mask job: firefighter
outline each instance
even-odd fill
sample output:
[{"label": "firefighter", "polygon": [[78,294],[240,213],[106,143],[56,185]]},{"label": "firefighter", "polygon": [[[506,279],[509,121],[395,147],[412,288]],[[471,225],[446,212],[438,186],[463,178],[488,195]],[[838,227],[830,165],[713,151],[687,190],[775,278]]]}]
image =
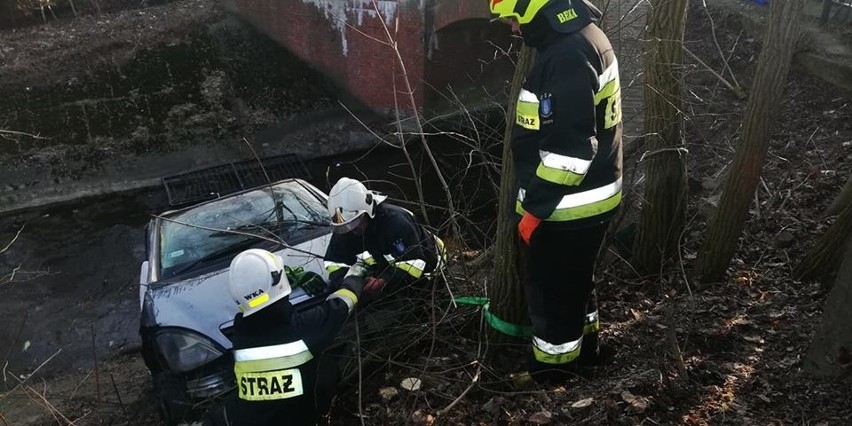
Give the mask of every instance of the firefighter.
[{"label": "firefighter", "polygon": [[582,0],[490,0],[490,12],[511,25],[527,45],[536,50],[536,57],[517,100],[512,145],[518,193],[513,215],[519,220],[517,230],[528,259],[525,275],[525,288],[533,330],[531,374],[534,378],[562,380],[581,363],[595,361],[599,352],[598,341],[599,320],[594,295],[594,267],[609,221],[616,211],[622,196],[622,142],[621,97],[618,64],[609,40],[595,23],[601,16],[597,9]]},{"label": "firefighter", "polygon": [[314,425],[327,413],[336,389],[338,372],[336,363],[322,354],[333,342],[358,301],[363,283],[356,266],[343,278],[340,289],[331,294],[323,303],[304,311],[297,311],[289,301],[291,288],[286,277],[282,258],[266,250],[252,248],[237,255],[231,263],[229,273],[229,290],[240,311],[234,319],[233,349],[236,392],[222,406],[208,415],[205,425]]},{"label": "firefighter", "polygon": [[329,191],[328,208],[331,219],[333,233],[325,255],[325,266],[332,284],[339,282],[350,266],[360,261],[368,269],[364,289],[366,293],[379,291],[387,284],[406,285],[418,280],[437,270],[444,263],[444,251],[443,242],[419,225],[410,211],[385,202],[386,196],[367,189],[364,184],[351,178],[343,177]]}]

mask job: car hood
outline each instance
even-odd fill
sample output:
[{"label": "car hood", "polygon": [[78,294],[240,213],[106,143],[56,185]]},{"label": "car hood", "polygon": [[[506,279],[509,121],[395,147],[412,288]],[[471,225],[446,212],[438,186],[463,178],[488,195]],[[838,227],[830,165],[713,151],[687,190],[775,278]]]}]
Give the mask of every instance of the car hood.
[{"label": "car hood", "polygon": [[229,349],[232,345],[220,329],[232,321],[238,310],[228,291],[228,270],[225,269],[180,282],[151,290],[146,294],[143,310],[143,325],[162,327],[179,327],[191,329],[211,338],[224,347]]},{"label": "car hood", "polygon": [[[212,339],[226,349],[230,349],[232,344],[222,331],[232,325],[234,317],[239,311],[228,290],[228,269],[226,268],[176,283],[156,288],[151,288],[146,292],[142,312],[142,327],[180,327],[198,332]],[[293,267],[302,267],[306,270],[318,273],[327,281],[327,276],[324,270],[322,259],[311,256],[289,249],[278,252],[286,265]],[[296,248],[314,253],[324,253],[330,234],[298,245]],[[298,288],[289,296],[292,304],[297,305],[312,298]]]}]

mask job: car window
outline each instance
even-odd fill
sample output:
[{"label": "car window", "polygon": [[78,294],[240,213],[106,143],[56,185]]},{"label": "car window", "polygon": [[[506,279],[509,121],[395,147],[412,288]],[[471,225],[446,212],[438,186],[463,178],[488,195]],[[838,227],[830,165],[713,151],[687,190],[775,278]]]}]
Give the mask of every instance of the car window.
[{"label": "car window", "polygon": [[274,239],[281,238],[286,242],[328,225],[328,216],[324,204],[310,191],[298,183],[290,181],[267,188],[253,191],[205,204],[178,214],[161,221],[159,262],[162,278],[170,278],[213,262],[229,262],[238,252],[259,244],[263,244],[264,240],[251,235],[258,235]]}]

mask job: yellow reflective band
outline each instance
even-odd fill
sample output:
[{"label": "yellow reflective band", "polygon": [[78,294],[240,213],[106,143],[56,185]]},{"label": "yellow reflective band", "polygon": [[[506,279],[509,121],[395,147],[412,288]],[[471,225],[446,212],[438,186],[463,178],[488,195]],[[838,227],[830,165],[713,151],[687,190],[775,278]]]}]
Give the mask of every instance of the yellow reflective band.
[{"label": "yellow reflective band", "polygon": [[[571,171],[578,174],[586,174],[592,162],[592,161],[581,158],[562,155],[548,151],[540,150],[539,154],[542,164],[547,167],[557,169]],[[596,145],[597,141],[592,142]],[[591,137],[590,140],[595,138]]]},{"label": "yellow reflective band", "polygon": [[418,259],[410,261],[403,261],[395,263],[394,266],[406,272],[410,275],[415,278],[420,278],[422,275],[426,265],[425,261]]},{"label": "yellow reflective band", "polygon": [[340,298],[348,305],[350,312],[354,306],[358,303],[358,298],[356,294],[350,290],[341,288],[328,297],[329,299],[336,298]]},{"label": "yellow reflective band", "polygon": [[539,113],[539,102],[536,95],[523,88],[520,93],[516,107],[516,124],[530,130],[540,130]]},{"label": "yellow reflective band", "polygon": [[296,367],[304,364],[313,359],[312,354],[307,350],[293,355],[275,358],[238,361],[235,361],[234,368],[235,374],[250,373],[278,370]]},{"label": "yellow reflective band", "polygon": [[585,335],[591,334],[599,332],[600,328],[600,322],[597,320],[593,321],[595,322],[585,324],[584,326],[583,333]]},{"label": "yellow reflective band", "polygon": [[579,185],[582,181],[585,175],[575,173],[571,171],[548,167],[543,162],[541,162],[536,170],[536,176],[546,181],[562,185],[573,186]]},{"label": "yellow reflective band", "polygon": [[540,362],[549,364],[553,364],[557,365],[570,363],[576,359],[580,355],[580,350],[578,349],[574,351],[556,355],[557,354],[549,354],[545,352],[534,346],[533,345],[533,350],[535,359]]},{"label": "yellow reflective band", "polygon": [[620,91],[620,84],[618,79],[608,82],[600,91],[595,94],[595,105],[598,105],[602,101],[614,95]]},{"label": "yellow reflective band", "polygon": [[620,123],[622,120],[621,97],[621,92],[619,89],[614,95],[608,98],[606,108],[604,115],[605,120],[604,127],[605,129],[609,129]]},{"label": "yellow reflective band", "polygon": [[236,377],[239,390],[239,398],[248,401],[259,401],[278,400],[291,398],[303,395],[304,393],[301,374],[298,368],[283,370],[260,372],[240,372],[236,373]]},{"label": "yellow reflective band", "polygon": [[556,209],[546,221],[568,221],[591,217],[608,212],[614,209],[620,204],[622,197],[622,193],[620,190],[617,194],[605,200],[577,207],[564,209]]},{"label": "yellow reflective band", "polygon": [[265,293],[248,301],[248,303],[249,307],[254,308],[263,304],[269,301],[270,297],[268,293]]},{"label": "yellow reflective band", "polygon": [[356,258],[361,261],[364,265],[372,266],[376,264],[376,260],[373,257],[368,251],[365,251],[360,254],[357,255]]},{"label": "yellow reflective band", "polygon": [[[269,360],[276,360],[291,357],[305,353],[309,354],[309,350],[306,344],[302,339],[298,341],[282,344],[241,349],[234,350],[234,360],[238,362],[246,361]],[[260,371],[289,368],[296,364],[288,364],[282,361],[270,368],[255,370],[245,370],[248,371]],[[308,359],[312,358],[308,355]]]},{"label": "yellow reflective band", "polygon": [[535,359],[541,362],[551,364],[563,364],[571,362],[579,355],[582,344],[582,335],[579,339],[561,344],[557,345],[549,343],[538,337],[533,337],[533,347]]},{"label": "yellow reflective band", "polygon": [[[618,193],[604,200],[576,207],[560,209],[556,209],[549,217],[544,220],[548,221],[567,221],[587,218],[608,212],[616,208],[620,203],[623,194],[620,190]],[[516,213],[522,216],[525,212],[522,202],[520,200],[516,202]]]},{"label": "yellow reflective band", "polygon": [[325,266],[325,270],[329,275],[341,269],[342,268],[348,268],[349,266],[348,264],[336,262],[326,261],[324,262]]},{"label": "yellow reflective band", "polygon": [[438,252],[438,256],[439,266],[446,262],[448,257],[444,241],[435,235],[436,247]]}]

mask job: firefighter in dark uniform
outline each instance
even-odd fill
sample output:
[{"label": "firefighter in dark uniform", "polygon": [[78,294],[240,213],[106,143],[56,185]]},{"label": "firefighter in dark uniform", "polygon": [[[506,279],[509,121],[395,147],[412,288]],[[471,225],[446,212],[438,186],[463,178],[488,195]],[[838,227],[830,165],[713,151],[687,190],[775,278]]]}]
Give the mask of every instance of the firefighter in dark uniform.
[{"label": "firefighter in dark uniform", "polygon": [[594,296],[594,267],[609,221],[616,211],[622,196],[622,145],[621,94],[617,59],[609,40],[596,24],[601,12],[583,0],[489,0],[492,14],[507,20],[537,54],[518,98],[515,124],[513,128],[512,150],[517,174],[518,195],[514,213],[519,220],[518,233],[527,251],[526,291],[533,328],[533,353],[530,371],[533,377],[562,379],[580,363],[597,358],[599,321]]},{"label": "firefighter in dark uniform", "polygon": [[329,192],[328,207],[331,218],[333,233],[325,255],[325,265],[330,281],[333,285],[346,275],[349,267],[357,263],[363,265],[368,271],[365,280],[365,293],[381,290],[387,283],[395,287],[409,284],[422,278],[437,270],[444,262],[444,251],[443,242],[419,225],[410,211],[385,202],[386,196],[369,190],[359,181],[345,177],[340,179]]},{"label": "firefighter in dark uniform", "polygon": [[233,259],[229,272],[229,290],[241,312],[235,317],[233,341],[236,394],[225,400],[223,405],[209,414],[205,421],[206,425],[314,425],[327,413],[336,390],[338,378],[338,365],[322,354],[332,343],[359,299],[363,280],[355,269],[342,279],[340,288],[329,296],[325,302],[305,311],[296,311],[289,301],[291,289],[286,276],[282,259],[277,255],[262,249],[251,249],[241,253]]}]

